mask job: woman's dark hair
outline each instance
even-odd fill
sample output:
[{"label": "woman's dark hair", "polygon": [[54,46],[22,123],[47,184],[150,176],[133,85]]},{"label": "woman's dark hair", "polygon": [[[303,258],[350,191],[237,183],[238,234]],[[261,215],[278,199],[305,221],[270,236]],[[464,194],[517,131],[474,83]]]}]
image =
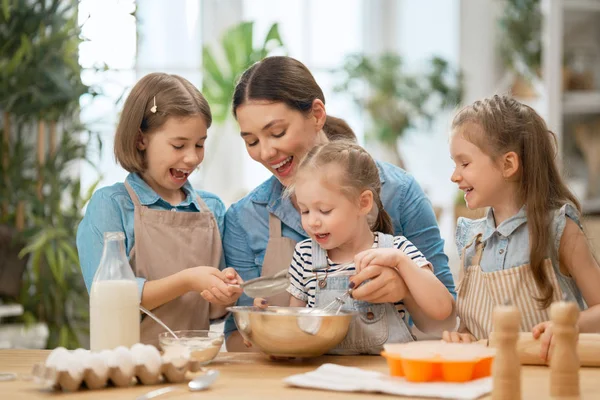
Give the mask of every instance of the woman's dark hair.
[{"label": "woman's dark hair", "polygon": [[[274,103],[281,102],[289,107],[306,115],[311,111],[314,100],[319,99],[325,104],[323,92],[306,66],[297,60],[286,56],[273,56],[264,59],[254,64],[243,73],[236,86],[233,94],[232,107],[233,116],[237,118],[237,108],[251,100],[269,101]],[[331,141],[340,138],[356,141],[356,137],[348,125],[342,120],[328,117],[323,130]],[[341,123],[345,124],[345,129],[341,129]]]}]

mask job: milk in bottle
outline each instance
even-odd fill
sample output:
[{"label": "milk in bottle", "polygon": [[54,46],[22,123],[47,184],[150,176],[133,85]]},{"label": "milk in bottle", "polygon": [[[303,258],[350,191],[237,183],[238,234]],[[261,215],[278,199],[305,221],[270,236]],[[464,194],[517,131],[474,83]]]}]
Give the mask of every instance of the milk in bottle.
[{"label": "milk in bottle", "polygon": [[99,267],[95,275],[90,292],[90,347],[92,351],[99,351],[105,349],[113,349],[121,345],[129,347],[140,341],[140,313],[139,309],[140,299],[137,283],[125,252],[124,236],[123,232],[105,232],[104,237],[104,248]]}]

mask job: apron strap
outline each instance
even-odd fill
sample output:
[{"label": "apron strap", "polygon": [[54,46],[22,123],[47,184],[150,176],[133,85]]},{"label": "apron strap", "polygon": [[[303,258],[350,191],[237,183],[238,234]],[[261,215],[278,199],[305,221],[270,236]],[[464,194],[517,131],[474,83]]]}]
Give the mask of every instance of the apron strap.
[{"label": "apron strap", "polygon": [[[129,193],[131,199],[134,205],[134,208],[142,207],[139,198],[135,192],[127,181],[125,181],[124,184],[128,193]],[[130,263],[131,264],[134,259],[135,255],[135,242],[128,256],[128,259]]]},{"label": "apron strap", "polygon": [[321,247],[315,240],[311,240],[312,264],[312,269],[314,270],[323,269],[327,268],[327,254],[326,250]]},{"label": "apron strap", "polygon": [[466,257],[466,251],[474,242],[476,246],[476,254],[472,259],[470,265],[479,265],[482,255],[484,247],[484,244],[481,239],[482,235],[481,233],[478,233],[463,249],[461,253],[461,258],[464,269],[468,268]]},{"label": "apron strap", "polygon": [[[466,255],[466,251],[474,242],[476,246],[476,254],[472,259],[470,265],[479,266],[484,246],[483,242],[481,240],[482,234],[478,233],[463,249],[461,253],[461,267],[458,272],[458,280],[460,288],[468,286],[468,276],[471,274],[467,274],[467,269],[470,267],[467,264]],[[465,290],[459,290],[458,298],[463,298]]]},{"label": "apron strap", "polygon": [[200,207],[200,211],[205,212],[211,212],[211,211],[206,204],[198,194],[196,197],[196,199]]},{"label": "apron strap", "polygon": [[130,196],[133,202],[135,207],[140,207],[141,205],[139,198],[135,192],[132,188],[126,180],[124,183],[126,189]]},{"label": "apron strap", "polygon": [[270,213],[269,214],[269,238],[281,238],[282,236],[282,223],[274,214]]},{"label": "apron strap", "polygon": [[378,236],[378,247],[381,248],[393,248],[394,246],[394,236],[389,234],[386,234],[379,232],[375,234],[379,235]]}]

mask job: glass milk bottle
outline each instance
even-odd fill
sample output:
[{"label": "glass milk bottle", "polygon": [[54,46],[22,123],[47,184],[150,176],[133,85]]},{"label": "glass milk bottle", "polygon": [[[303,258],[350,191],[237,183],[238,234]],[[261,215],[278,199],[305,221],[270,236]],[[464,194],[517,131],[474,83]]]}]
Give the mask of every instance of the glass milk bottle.
[{"label": "glass milk bottle", "polygon": [[104,237],[104,247],[100,264],[93,280],[90,295],[90,346],[92,351],[99,351],[105,349],[112,349],[121,345],[129,347],[140,341],[140,313],[139,309],[140,299],[137,283],[125,252],[124,233],[120,232],[105,232]]}]

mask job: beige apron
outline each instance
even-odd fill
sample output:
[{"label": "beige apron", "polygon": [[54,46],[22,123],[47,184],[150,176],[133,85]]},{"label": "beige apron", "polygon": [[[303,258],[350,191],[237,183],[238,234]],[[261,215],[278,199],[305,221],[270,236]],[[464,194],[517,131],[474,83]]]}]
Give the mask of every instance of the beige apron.
[{"label": "beige apron", "polygon": [[[134,226],[135,244],[130,253],[130,261],[135,275],[151,281],[167,277],[184,269],[199,266],[211,266],[218,269],[222,253],[222,244],[217,223],[212,213],[198,195],[197,199],[201,209],[197,212],[178,212],[163,210],[153,210],[140,204],[138,197],[126,181],[125,185],[134,205]],[[209,329],[209,303],[196,292],[189,292],[153,310],[151,310],[173,330]],[[141,323],[140,332],[142,343],[158,345],[158,334],[166,330],[150,318],[144,318]]]},{"label": "beige apron", "polygon": [[[263,263],[261,276],[268,276],[289,268],[292,260],[296,242],[290,238],[282,236],[282,223],[274,214],[269,213],[269,237]],[[289,306],[290,296],[288,292],[284,292],[268,298],[269,305],[282,306]]]},{"label": "beige apron", "polygon": [[[479,233],[463,250],[461,257],[461,270],[464,274],[457,287],[457,307],[461,328],[465,327],[478,339],[487,339],[489,334],[492,330],[492,313],[494,306],[504,304],[508,302],[518,308],[521,314],[521,321],[520,330],[524,332],[530,331],[537,324],[549,320],[548,309],[540,310],[535,298],[541,297],[541,293],[535,281],[529,263],[513,268],[491,272],[483,272],[480,266],[480,262],[484,247]],[[559,301],[562,297],[562,291],[560,287],[550,259],[546,259],[544,263],[545,274],[549,278],[553,291],[552,301]],[[471,262],[471,266],[466,266],[466,249],[476,242],[476,253]]]}]

